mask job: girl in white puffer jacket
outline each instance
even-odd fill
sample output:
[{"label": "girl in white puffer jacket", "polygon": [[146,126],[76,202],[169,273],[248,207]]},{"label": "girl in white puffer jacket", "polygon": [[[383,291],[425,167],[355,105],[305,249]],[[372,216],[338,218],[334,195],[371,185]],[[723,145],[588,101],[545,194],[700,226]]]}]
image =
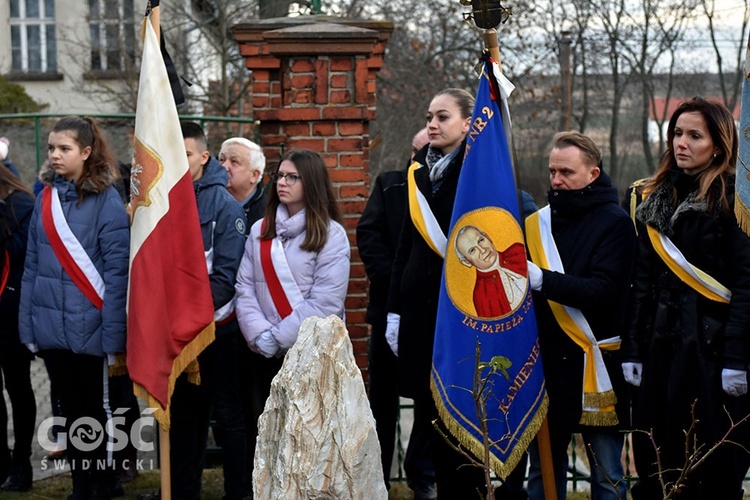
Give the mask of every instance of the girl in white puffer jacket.
[{"label": "girl in white puffer jacket", "polygon": [[312,316],[326,317],[332,314],[343,316],[349,277],[350,257],[350,243],[341,222],[341,216],[324,161],[317,152],[300,149],[286,152],[275,175],[264,217],[252,226],[237,277],[236,313],[241,330],[253,355],[250,365],[249,393],[251,415],[246,415],[249,456],[254,456],[257,422],[270,391],[271,381],[281,366],[284,354],[296,342],[298,330],[303,320]]}]

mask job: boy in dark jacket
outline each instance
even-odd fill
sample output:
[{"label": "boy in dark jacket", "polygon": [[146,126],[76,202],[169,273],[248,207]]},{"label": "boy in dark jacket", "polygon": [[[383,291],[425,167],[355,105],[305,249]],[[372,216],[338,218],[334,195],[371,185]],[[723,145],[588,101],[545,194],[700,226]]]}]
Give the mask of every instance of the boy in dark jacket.
[{"label": "boy in dark jacket", "polygon": [[198,124],[183,121],[182,129],[190,171],[194,184],[209,277],[215,310],[216,340],[198,356],[202,386],[192,385],[184,374],[178,379],[171,404],[171,437],[172,489],[174,498],[189,499],[200,499],[201,477],[210,417],[213,416],[222,435],[221,445],[226,499],[239,499],[247,496],[246,432],[239,387],[240,348],[245,344],[234,316],[234,284],[245,244],[246,221],[242,208],[226,190],[227,174],[219,162],[208,154],[206,136]]}]

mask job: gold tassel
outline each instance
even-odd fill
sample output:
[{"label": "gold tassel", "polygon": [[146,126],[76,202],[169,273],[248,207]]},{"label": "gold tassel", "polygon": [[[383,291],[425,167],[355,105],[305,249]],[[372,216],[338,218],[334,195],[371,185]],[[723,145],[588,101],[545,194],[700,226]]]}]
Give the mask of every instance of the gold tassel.
[{"label": "gold tassel", "polygon": [[617,401],[616,395],[612,389],[599,393],[592,393],[586,392],[584,393],[583,404],[584,407],[591,407],[602,408],[602,407],[614,405]]},{"label": "gold tassel", "polygon": [[184,371],[186,375],[188,382],[195,385],[201,385],[200,368],[197,358],[188,365]]},{"label": "gold tassel", "polygon": [[736,196],[735,201],[735,213],[738,224],[743,231],[750,236],[750,208],[747,207],[739,196]]},{"label": "gold tassel", "polygon": [[[190,364],[194,362],[199,354],[209,345],[215,340],[215,323],[213,321],[204,329],[187,345],[183,349],[173,362],[172,371],[169,377],[168,384],[168,401],[171,399],[177,379],[180,375]],[[148,406],[155,409],[154,416],[161,426],[165,429],[169,429],[170,423],[169,405],[162,407],[160,403],[143,387],[138,384],[134,383],[134,394],[144,400]],[[199,382],[199,378],[193,375],[193,379]]]},{"label": "gold tassel", "polygon": [[606,426],[616,426],[619,422],[617,415],[615,411],[597,411],[593,412],[587,411],[583,411],[579,423],[582,425],[603,427]]},{"label": "gold tassel", "polygon": [[[548,397],[545,393],[539,409],[529,422],[522,435],[517,439],[517,443],[514,449],[504,462],[498,459],[494,454],[490,453],[490,466],[497,476],[504,480],[514,469],[524,455],[528,446],[537,434],[547,413],[548,405]],[[430,381],[431,391],[441,420],[450,433],[460,442],[462,446],[470,452],[482,463],[484,455],[484,443],[477,439],[453,418],[443,403],[439,390],[432,375]]]},{"label": "gold tassel", "polygon": [[115,364],[108,367],[108,373],[109,377],[127,375],[128,373],[126,362],[126,353],[118,353],[115,358]]}]

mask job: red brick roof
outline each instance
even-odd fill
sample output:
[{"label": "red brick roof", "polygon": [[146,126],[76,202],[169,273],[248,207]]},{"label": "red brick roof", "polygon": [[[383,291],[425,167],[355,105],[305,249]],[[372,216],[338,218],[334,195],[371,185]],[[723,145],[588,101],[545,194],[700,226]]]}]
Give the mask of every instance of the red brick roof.
[{"label": "red brick roof", "polygon": [[[649,118],[651,119],[660,118],[664,116],[669,119],[677,108],[681,103],[691,99],[691,97],[673,97],[669,99],[666,116],[664,115],[664,110],[667,105],[667,101],[666,98],[660,97],[654,98],[653,107],[649,106]],[[740,101],[738,100],[732,113],[735,120],[739,120],[740,116]],[[705,97],[706,100],[717,103],[723,103],[723,99],[719,97]]]}]

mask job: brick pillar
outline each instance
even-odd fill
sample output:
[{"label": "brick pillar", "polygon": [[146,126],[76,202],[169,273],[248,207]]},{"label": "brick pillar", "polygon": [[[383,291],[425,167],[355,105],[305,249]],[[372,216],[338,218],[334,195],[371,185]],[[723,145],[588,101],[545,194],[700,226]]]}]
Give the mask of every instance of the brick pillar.
[{"label": "brick pillar", "polygon": [[350,280],[346,304],[346,320],[358,365],[366,375],[368,330],[365,320],[367,301],[367,282],[365,272],[356,248],[355,227],[364,209],[369,192],[369,124],[376,116],[376,74],[382,66],[384,50],[393,28],[392,23],[339,19],[322,16],[271,19],[235,26],[233,30],[248,69],[252,71],[252,95],[253,117],[260,122],[260,142],[271,165],[287,148],[307,148],[320,152],[324,158],[337,194],[352,248]]}]

